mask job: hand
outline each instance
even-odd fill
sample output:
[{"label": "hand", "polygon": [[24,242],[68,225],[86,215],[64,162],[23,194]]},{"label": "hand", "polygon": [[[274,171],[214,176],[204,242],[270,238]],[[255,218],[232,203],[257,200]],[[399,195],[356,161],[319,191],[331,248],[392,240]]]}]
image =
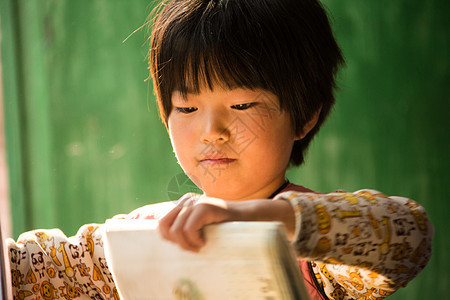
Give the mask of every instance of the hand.
[{"label": "hand", "polygon": [[205,245],[205,239],[203,235],[203,227],[210,224],[232,221],[279,221],[284,223],[287,230],[288,237],[291,238],[295,230],[295,218],[293,209],[290,203],[284,200],[272,200],[266,199],[239,201],[225,201],[220,199],[197,195],[198,194],[187,194],[180,199],[180,203],[159,221],[159,230],[162,237],[179,245],[184,249],[195,252],[199,251],[201,247]]},{"label": "hand", "polygon": [[223,200],[194,194],[187,194],[181,198],[179,204],[162,218],[159,220],[159,230],[163,238],[178,244],[184,249],[196,252],[206,243],[202,232],[203,227],[209,224],[218,223],[226,221],[238,220],[237,213],[230,208],[228,203]]}]

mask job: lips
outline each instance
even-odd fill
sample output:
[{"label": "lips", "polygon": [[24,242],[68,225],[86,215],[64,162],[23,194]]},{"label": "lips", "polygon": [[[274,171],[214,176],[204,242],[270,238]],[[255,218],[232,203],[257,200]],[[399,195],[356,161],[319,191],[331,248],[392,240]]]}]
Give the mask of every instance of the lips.
[{"label": "lips", "polygon": [[203,159],[199,162],[206,164],[213,165],[223,165],[231,163],[235,161],[235,159],[227,158],[216,158],[212,159]]},{"label": "lips", "polygon": [[219,152],[214,152],[216,153],[210,153],[204,156],[200,159],[199,158],[200,163],[209,164],[228,164],[233,162],[237,160],[233,158],[230,158],[224,154]]}]

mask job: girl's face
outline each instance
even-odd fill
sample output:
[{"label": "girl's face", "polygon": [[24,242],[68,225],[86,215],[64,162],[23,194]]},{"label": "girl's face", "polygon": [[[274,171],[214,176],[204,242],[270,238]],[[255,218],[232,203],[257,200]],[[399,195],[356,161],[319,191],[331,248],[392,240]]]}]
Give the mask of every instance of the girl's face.
[{"label": "girl's face", "polygon": [[296,138],[288,114],[280,110],[278,97],[267,91],[259,89],[253,90],[241,88],[231,90],[216,87],[212,90],[204,88],[199,94],[188,94],[185,98],[178,92],[172,93],[172,110],[168,119],[168,127],[172,144],[179,162],[186,173],[197,186],[202,189],[207,196],[230,200],[243,200],[261,198],[267,198],[279,187],[283,184],[293,144]]}]

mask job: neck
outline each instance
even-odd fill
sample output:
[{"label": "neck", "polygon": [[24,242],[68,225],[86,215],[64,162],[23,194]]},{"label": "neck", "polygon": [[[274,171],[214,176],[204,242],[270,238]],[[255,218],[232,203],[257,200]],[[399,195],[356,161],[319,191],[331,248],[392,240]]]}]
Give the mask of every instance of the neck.
[{"label": "neck", "polygon": [[265,185],[262,189],[260,189],[254,193],[253,193],[238,197],[224,197],[220,195],[217,195],[213,193],[205,193],[206,196],[211,197],[222,199],[228,201],[242,201],[258,199],[270,199],[275,196],[289,184],[289,182],[286,178],[282,177],[283,178],[275,180],[269,184]]}]

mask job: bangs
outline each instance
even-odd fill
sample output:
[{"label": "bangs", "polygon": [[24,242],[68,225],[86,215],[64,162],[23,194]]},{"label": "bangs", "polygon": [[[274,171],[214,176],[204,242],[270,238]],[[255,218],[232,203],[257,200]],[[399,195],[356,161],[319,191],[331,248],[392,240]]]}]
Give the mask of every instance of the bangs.
[{"label": "bangs", "polygon": [[163,93],[171,93],[176,90],[183,95],[190,93],[198,94],[203,87],[211,90],[216,86],[229,89],[243,87],[252,89],[259,88],[267,88],[269,81],[257,67],[261,68],[261,59],[264,47],[256,42],[255,36],[261,36],[256,31],[260,31],[259,27],[246,21],[245,10],[240,9],[233,9],[232,5],[227,5],[226,1],[193,1],[192,6],[200,5],[206,6],[201,9],[202,14],[194,14],[199,9],[186,9],[183,15],[170,16],[170,9],[166,15],[162,15],[158,18],[166,20],[172,18],[177,21],[171,22],[166,22],[167,27],[154,30],[153,43],[158,42],[158,57],[154,57],[155,69],[158,75],[157,82]]},{"label": "bangs", "polygon": [[[163,78],[166,80],[167,88],[172,91],[179,91],[183,95],[190,93],[196,94],[200,93],[201,89],[207,88],[213,90],[215,86],[228,89],[239,88],[247,88],[251,89],[260,88],[267,88],[267,85],[259,72],[253,67],[257,62],[252,58],[244,59],[232,50],[230,45],[221,47],[212,43],[210,46],[206,40],[204,44],[196,43],[191,40],[187,42],[186,49],[180,49],[181,51],[174,53],[172,60],[163,70]],[[217,49],[211,50],[212,45]]]},{"label": "bangs", "polygon": [[[257,88],[266,88],[267,84],[261,73],[254,68],[260,64],[261,53],[255,53],[255,45],[248,45],[244,37],[239,36],[239,30],[233,30],[232,24],[222,23],[220,19],[212,17],[208,19],[189,23],[197,25],[188,28],[181,22],[173,26],[183,28],[171,28],[177,36],[164,39],[161,47],[160,68],[160,80],[167,92],[179,91],[183,94],[190,93],[198,94],[203,87],[211,90],[216,86],[227,88],[245,87],[250,89]],[[208,18],[204,14],[201,19]],[[186,32],[191,34],[182,34]]]}]

